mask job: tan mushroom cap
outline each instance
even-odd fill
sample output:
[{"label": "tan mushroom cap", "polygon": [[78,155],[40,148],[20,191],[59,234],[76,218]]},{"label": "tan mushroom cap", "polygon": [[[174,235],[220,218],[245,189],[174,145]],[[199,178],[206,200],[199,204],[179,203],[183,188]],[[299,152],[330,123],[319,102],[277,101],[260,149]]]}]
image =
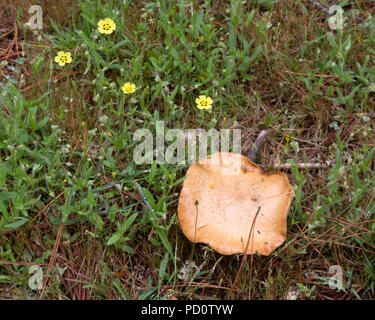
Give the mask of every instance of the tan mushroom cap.
[{"label": "tan mushroom cap", "polygon": [[[287,229],[286,218],[294,193],[287,177],[284,173],[265,174],[260,167],[254,164],[247,158],[239,154],[229,153],[216,153],[196,164],[191,165],[187,172],[187,177],[184,181],[178,204],[178,216],[181,228],[186,237],[191,241],[205,243],[218,252],[225,255],[244,253],[249,239],[249,243],[246,254],[259,253],[263,255],[268,255],[285,241]],[[259,207],[261,208],[254,224],[254,219]],[[249,237],[252,226],[254,230]],[[198,199],[198,206],[194,205]]]}]

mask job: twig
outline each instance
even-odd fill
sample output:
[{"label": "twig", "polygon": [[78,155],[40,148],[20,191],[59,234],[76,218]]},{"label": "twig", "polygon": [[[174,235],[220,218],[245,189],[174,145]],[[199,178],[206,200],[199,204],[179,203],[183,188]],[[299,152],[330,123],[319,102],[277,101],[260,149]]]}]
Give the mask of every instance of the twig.
[{"label": "twig", "polygon": [[329,14],[329,9],[324,6],[321,4],[316,0],[308,0],[309,3],[317,8],[321,11],[327,14]]},{"label": "twig", "polygon": [[58,230],[56,238],[55,243],[51,256],[48,266],[46,277],[44,279],[43,284],[42,291],[38,299],[40,300],[43,298],[45,291],[49,278],[50,273],[53,265],[54,265],[58,248],[60,243],[61,235],[63,227],[63,223],[61,223]]},{"label": "twig", "polygon": [[266,140],[267,134],[268,136],[268,131],[263,129],[257,138],[247,156],[249,159],[251,161],[255,163],[256,162],[256,158],[258,154],[260,149],[264,144]]},{"label": "twig", "polygon": [[354,113],[354,115],[364,117],[364,116],[371,117],[375,118],[375,112],[370,112],[366,113]]},{"label": "twig", "polygon": [[63,191],[47,204],[38,214],[34,216],[35,217],[31,220],[30,224],[32,224],[36,219],[39,215],[41,213],[43,213],[49,226],[52,228],[52,226],[49,219],[48,215],[45,212],[50,205],[54,202],[61,196],[63,195],[65,191]]},{"label": "twig", "polygon": [[18,31],[16,22],[14,23],[15,33],[14,37],[16,50],[17,55],[19,55],[18,44],[17,40],[18,38]]},{"label": "twig", "polygon": [[[327,161],[326,163],[298,163],[297,166],[298,168],[303,169],[312,169],[325,168],[329,167],[332,163],[331,161]],[[285,163],[283,164],[279,164],[269,165],[268,167],[276,169],[290,169],[292,166],[293,165],[289,163]]]},{"label": "twig", "polygon": [[33,262],[16,262],[10,261],[0,260],[0,264],[15,265],[34,266],[33,265],[44,266],[48,265],[45,263],[37,264]]},{"label": "twig", "polygon": [[[252,286],[251,286],[253,271],[253,266],[254,246],[254,237],[255,231],[254,233],[255,224],[256,220],[261,209],[261,207],[259,206],[254,219],[253,222],[251,229],[252,237],[252,243],[251,250],[252,252],[250,264],[250,279],[249,284],[248,299],[251,300],[251,290]],[[246,252],[248,247],[249,242],[247,245]]]},{"label": "twig", "polygon": [[49,81],[60,80],[60,78],[62,78],[66,76],[70,76],[71,75],[76,74],[79,72],[77,71],[72,71],[74,72],[66,73],[65,73],[58,75],[53,76],[50,80],[45,80],[37,82],[27,86],[20,90],[22,92],[26,91],[30,89],[31,89],[37,85],[41,85],[42,84]]},{"label": "twig", "polygon": [[6,32],[1,34],[0,37],[1,38],[2,38],[10,34],[15,30],[12,29]]}]

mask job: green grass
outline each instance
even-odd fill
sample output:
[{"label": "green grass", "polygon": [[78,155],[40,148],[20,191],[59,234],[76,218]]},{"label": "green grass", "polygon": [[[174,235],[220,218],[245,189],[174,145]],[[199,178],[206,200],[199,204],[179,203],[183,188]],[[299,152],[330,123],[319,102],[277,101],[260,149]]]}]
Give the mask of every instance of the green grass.
[{"label": "green grass", "polygon": [[[0,297],[15,299],[40,297],[42,291],[44,299],[243,299],[286,299],[294,287],[300,299],[372,299],[375,293],[375,159],[375,120],[374,10],[369,2],[341,1],[347,20],[343,30],[330,30],[326,15],[304,1],[167,1],[77,1],[72,2],[69,13],[46,11],[44,30],[34,33],[23,24],[27,19],[18,12],[18,33],[25,52],[23,60],[1,59],[2,88],[0,100]],[[288,236],[286,242],[268,257],[255,256],[240,268],[242,255],[222,256],[201,244],[194,245],[185,238],[177,223],[177,201],[188,165],[136,165],[133,160],[134,134],[138,129],[150,129],[153,133],[158,120],[165,120],[167,128],[241,128],[244,155],[262,129],[270,130],[268,141],[257,159],[270,173],[278,163],[291,163],[291,169],[285,169],[296,193],[288,217]],[[34,291],[29,288],[29,266],[40,263],[45,276],[50,263],[48,282],[44,290]],[[329,267],[339,264],[343,269],[343,289],[329,289]],[[108,16],[118,25],[114,33],[107,35],[97,32],[97,22]],[[213,109],[204,112],[196,108],[195,98],[203,94],[214,98]],[[53,60],[60,50],[71,52],[74,61],[60,68]],[[127,96],[120,89],[124,82],[136,83],[137,91]],[[322,167],[315,169],[302,169],[297,166],[302,163],[319,163]],[[334,1],[320,1],[331,6]],[[29,76],[21,70],[25,65]]]}]

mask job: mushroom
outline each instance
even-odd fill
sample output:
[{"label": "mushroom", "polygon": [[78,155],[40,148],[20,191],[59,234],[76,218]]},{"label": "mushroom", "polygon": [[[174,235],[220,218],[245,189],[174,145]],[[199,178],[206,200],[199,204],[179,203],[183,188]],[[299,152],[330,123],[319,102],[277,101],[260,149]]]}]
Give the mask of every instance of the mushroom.
[{"label": "mushroom", "polygon": [[224,255],[229,255],[237,253],[250,254],[258,253],[267,256],[285,241],[287,229],[286,218],[294,193],[286,174],[280,173],[265,174],[260,167],[241,154],[218,152],[190,166],[179,198],[178,209],[178,217],[181,229],[189,240],[196,243],[205,243],[218,252]]}]

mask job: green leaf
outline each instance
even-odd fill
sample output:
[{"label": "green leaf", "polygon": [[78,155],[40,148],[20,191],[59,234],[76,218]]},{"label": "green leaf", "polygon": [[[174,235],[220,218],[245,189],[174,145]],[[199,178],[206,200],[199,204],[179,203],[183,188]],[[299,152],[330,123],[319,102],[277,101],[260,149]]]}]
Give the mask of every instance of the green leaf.
[{"label": "green leaf", "polygon": [[10,229],[14,229],[19,227],[28,222],[28,219],[21,217],[17,217],[13,219],[15,220],[19,220],[12,223],[6,225],[5,227]]},{"label": "green leaf", "polygon": [[199,11],[199,13],[194,15],[192,19],[193,30],[192,30],[195,35],[198,31],[200,27],[203,17],[203,11]]},{"label": "green leaf", "polygon": [[152,64],[155,69],[159,72],[162,72],[162,70],[158,64],[155,58],[154,57],[150,57],[151,64]]},{"label": "green leaf", "polygon": [[234,79],[236,75],[233,73],[229,75],[222,80],[220,82],[221,85],[224,85],[228,83]]},{"label": "green leaf", "polygon": [[123,235],[130,227],[133,223],[136,218],[137,218],[138,214],[139,213],[134,213],[133,215],[128,218],[123,226],[122,225],[121,231]]},{"label": "green leaf", "polygon": [[155,228],[155,234],[156,232],[159,236],[165,247],[170,255],[173,257],[173,252],[171,246],[167,237],[166,234],[165,230],[160,228],[160,226]]},{"label": "green leaf", "polygon": [[129,44],[127,43],[131,43],[131,41],[127,39],[123,40],[119,42],[114,46],[111,48],[110,52],[111,52],[119,48],[124,45]]},{"label": "green leaf", "polygon": [[116,234],[113,234],[111,238],[108,240],[107,245],[111,245],[117,242],[122,236],[122,234],[118,233],[114,233]]},{"label": "green leaf", "polygon": [[0,185],[4,185],[4,184],[6,177],[6,176],[8,172],[8,167],[6,165],[2,164],[0,166]]},{"label": "green leaf", "polygon": [[239,17],[237,15],[233,15],[231,18],[231,21],[234,26],[237,25],[239,21]]},{"label": "green leaf", "polygon": [[49,117],[47,117],[45,118],[39,122],[37,124],[35,128],[34,127],[34,131],[39,129],[43,127],[48,123],[49,119]]},{"label": "green leaf", "polygon": [[169,253],[167,252],[162,260],[160,264],[159,273],[158,289],[160,292],[160,289],[162,282],[164,278],[166,268],[169,258]]},{"label": "green leaf", "polygon": [[1,192],[0,195],[0,201],[4,201],[15,198],[17,195],[17,193],[13,192]]},{"label": "green leaf", "polygon": [[33,107],[37,105],[53,91],[49,91],[47,92],[40,97],[34,101],[31,102],[29,106],[29,107]]}]

